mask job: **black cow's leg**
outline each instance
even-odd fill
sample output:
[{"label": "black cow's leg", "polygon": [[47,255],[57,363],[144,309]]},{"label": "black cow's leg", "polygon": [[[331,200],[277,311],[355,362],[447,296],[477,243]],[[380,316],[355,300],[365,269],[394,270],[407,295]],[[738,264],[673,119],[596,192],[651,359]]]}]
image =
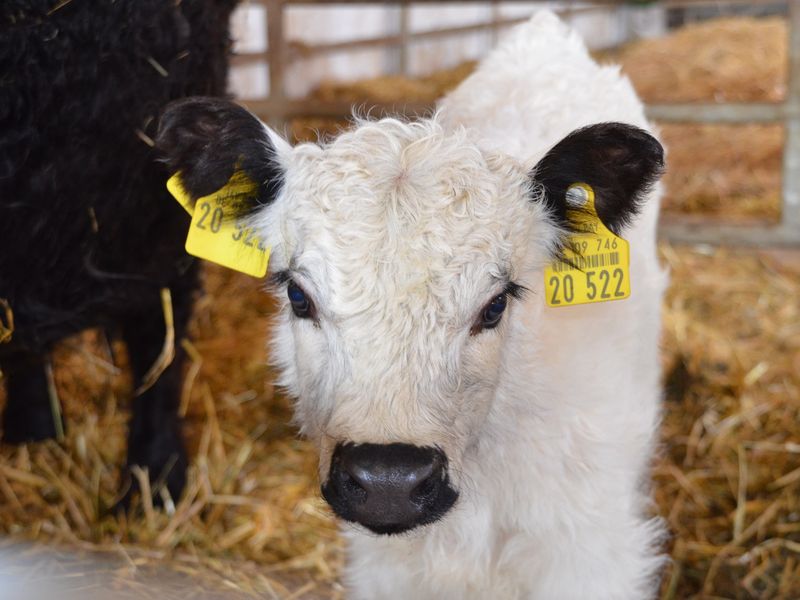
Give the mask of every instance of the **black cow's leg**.
[{"label": "black cow's leg", "polygon": [[25,353],[3,358],[0,362],[7,393],[6,407],[3,416],[3,438],[5,442],[15,444],[38,441],[56,437],[56,428],[49,396],[44,357]]},{"label": "black cow's leg", "polygon": [[[179,284],[172,288],[175,337],[175,355],[172,362],[153,385],[133,398],[132,415],[129,427],[127,470],[130,475],[130,466],[137,465],[148,470],[151,482],[164,482],[173,500],[177,502],[186,482],[187,457],[181,433],[181,419],[178,415],[184,354],[179,341],[184,337],[191,308],[192,286]],[[134,391],[141,385],[147,372],[157,360],[163,346],[166,332],[161,300],[156,291],[151,307],[136,314],[126,316],[122,324],[122,334],[127,345],[134,377]],[[130,480],[134,490],[136,481]],[[160,501],[157,494],[153,500]]]}]

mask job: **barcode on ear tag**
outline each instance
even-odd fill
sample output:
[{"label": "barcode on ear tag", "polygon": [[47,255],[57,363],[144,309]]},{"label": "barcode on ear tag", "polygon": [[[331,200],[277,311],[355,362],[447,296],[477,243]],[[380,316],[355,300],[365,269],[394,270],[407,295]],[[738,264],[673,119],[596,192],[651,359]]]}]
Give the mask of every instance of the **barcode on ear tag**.
[{"label": "barcode on ear tag", "polygon": [[579,231],[568,236],[561,258],[553,261],[544,271],[546,300],[548,306],[557,307],[613,301],[628,298],[631,292],[629,243],[606,228],[596,213],[594,193],[591,187],[583,183],[573,185],[568,192],[571,202],[575,204],[575,197],[583,199],[577,203],[582,205],[572,211],[571,219]]}]

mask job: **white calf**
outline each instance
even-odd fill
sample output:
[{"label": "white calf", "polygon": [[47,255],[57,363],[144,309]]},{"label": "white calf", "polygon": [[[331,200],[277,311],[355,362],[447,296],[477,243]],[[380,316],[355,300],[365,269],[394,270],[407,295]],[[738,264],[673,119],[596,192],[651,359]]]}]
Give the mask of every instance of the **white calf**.
[{"label": "white calf", "polygon": [[[284,385],[297,398],[296,414],[303,433],[319,444],[322,493],[346,525],[350,556],[345,577],[353,597],[433,599],[496,598],[644,598],[652,596],[660,564],[661,526],[648,518],[647,472],[659,410],[659,306],[665,280],[654,251],[658,195],[649,188],[662,168],[662,148],[649,133],[640,102],[617,69],[594,65],[579,39],[550,14],[544,12],[519,28],[442,105],[435,117],[410,123],[389,119],[361,122],[329,144],[291,147],[239,106],[218,100],[196,99],[174,103],[162,119],[159,145],[193,199],[221,188],[236,167],[260,185],[250,203],[252,222],[272,249],[272,278],[283,301],[274,346]],[[622,301],[548,309],[543,294],[543,267],[557,255],[576,221],[567,204],[567,188],[578,181],[592,186],[603,222],[631,242],[632,297]]]}]

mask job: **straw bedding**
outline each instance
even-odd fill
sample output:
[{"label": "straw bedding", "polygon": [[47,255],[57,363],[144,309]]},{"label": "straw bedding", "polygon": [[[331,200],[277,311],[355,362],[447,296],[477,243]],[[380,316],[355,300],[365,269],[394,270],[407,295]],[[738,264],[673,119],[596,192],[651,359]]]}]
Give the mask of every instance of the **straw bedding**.
[{"label": "straw bedding", "polygon": [[[290,403],[272,387],[273,375],[265,364],[271,303],[260,282],[208,264],[205,270],[206,291],[198,300],[188,351],[193,359],[183,388],[189,444],[194,457],[186,496],[166,513],[141,504],[125,519],[109,511],[118,496],[130,381],[124,374],[125,348],[96,331],[63,342],[54,358],[57,387],[68,425],[66,440],[14,448],[0,445],[0,532],[38,541],[37,548],[58,543],[113,556],[104,569],[116,586],[136,588],[143,576],[166,565],[203,589],[231,590],[231,598],[254,593],[264,597],[341,597],[336,578],[344,558],[333,520],[318,495],[315,450],[299,438],[290,424]],[[664,308],[664,361],[667,396],[661,433],[662,449],[655,465],[655,510],[667,519],[673,535],[667,549],[674,559],[662,586],[662,598],[796,598],[800,587],[800,375],[800,253],[662,247],[661,254],[673,277]],[[783,21],[737,19],[689,27],[665,39],[636,43],[617,54],[647,100],[778,99],[783,93]],[[669,209],[739,216],[775,216],[777,208],[781,134],[779,127],[668,126],[662,130],[670,148]],[[431,99],[470,71],[468,66],[439,76],[447,82],[438,87],[433,76],[402,90],[408,99]],[[318,121],[293,124],[298,136],[333,124]],[[349,98],[346,87],[330,85],[318,92],[324,97]],[[363,84],[353,98],[363,99]]]}]

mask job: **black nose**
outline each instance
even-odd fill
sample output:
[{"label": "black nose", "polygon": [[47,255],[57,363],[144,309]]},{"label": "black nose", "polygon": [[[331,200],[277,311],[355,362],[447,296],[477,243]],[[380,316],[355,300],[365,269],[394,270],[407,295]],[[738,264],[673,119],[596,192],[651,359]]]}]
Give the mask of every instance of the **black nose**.
[{"label": "black nose", "polygon": [[337,514],[343,519],[359,523],[374,532],[382,534],[399,533],[437,520],[449,510],[456,501],[458,494],[449,484],[446,457],[439,449],[397,443],[388,445],[370,444],[339,444],[334,451],[328,480],[322,488],[322,494]]}]

